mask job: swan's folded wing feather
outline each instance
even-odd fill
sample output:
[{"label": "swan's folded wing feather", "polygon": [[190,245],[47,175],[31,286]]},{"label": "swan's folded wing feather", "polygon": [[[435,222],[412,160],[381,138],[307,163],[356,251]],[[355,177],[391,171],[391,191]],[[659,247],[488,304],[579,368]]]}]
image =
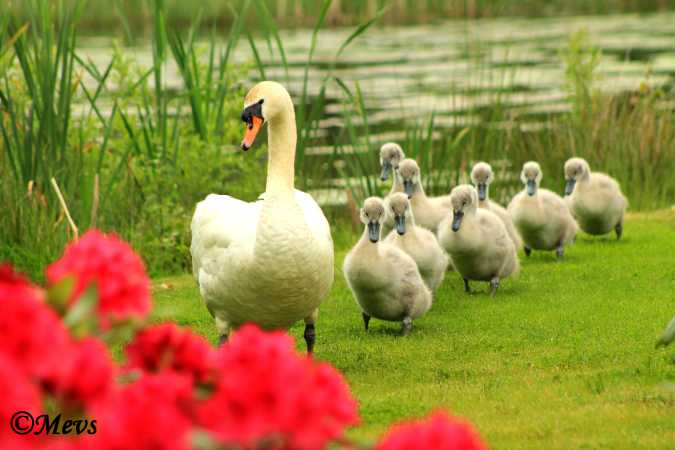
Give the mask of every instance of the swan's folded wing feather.
[{"label": "swan's folded wing feather", "polygon": [[295,190],[295,197],[297,202],[303,211],[308,226],[317,240],[322,243],[328,245],[329,245],[332,250],[333,245],[332,236],[330,230],[330,226],[323,212],[313,197],[309,194],[299,190]]},{"label": "swan's folded wing feather", "polygon": [[214,259],[214,253],[226,252],[231,249],[234,244],[240,244],[253,243],[260,210],[262,202],[248,203],[226,195],[209,194],[206,199],[198,203],[192,221],[191,228],[192,234],[191,251],[193,262],[193,274],[199,283],[199,272],[206,264],[208,259]]}]

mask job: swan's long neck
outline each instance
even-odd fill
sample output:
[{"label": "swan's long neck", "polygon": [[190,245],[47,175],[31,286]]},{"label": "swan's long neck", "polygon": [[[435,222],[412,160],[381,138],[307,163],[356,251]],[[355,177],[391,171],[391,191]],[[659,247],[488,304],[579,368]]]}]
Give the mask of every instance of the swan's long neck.
[{"label": "swan's long neck", "polygon": [[285,112],[279,114],[274,120],[269,123],[268,134],[268,170],[266,188],[266,192],[272,195],[287,196],[287,195],[294,196],[294,168],[296,145],[297,138],[295,116],[292,104]]},{"label": "swan's long neck", "polygon": [[390,193],[391,194],[404,191],[404,188],[403,183],[397,169],[393,169],[393,181]]}]

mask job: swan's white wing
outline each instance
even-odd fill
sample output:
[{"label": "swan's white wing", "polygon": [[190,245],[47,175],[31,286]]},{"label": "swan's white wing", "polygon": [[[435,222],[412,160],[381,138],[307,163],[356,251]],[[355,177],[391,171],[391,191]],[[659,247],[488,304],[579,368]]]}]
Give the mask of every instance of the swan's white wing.
[{"label": "swan's white wing", "polygon": [[329,246],[332,253],[333,243],[329,224],[321,209],[311,195],[299,190],[295,190],[295,197],[296,201],[300,206],[304,214],[307,225],[317,241],[322,245]]},{"label": "swan's white wing", "polygon": [[225,270],[236,270],[234,266],[243,263],[246,256],[252,254],[252,246],[255,241],[256,226],[262,206],[262,201],[248,203],[226,195],[209,194],[204,201],[198,202],[191,226],[192,238],[191,247],[193,274],[199,285],[202,293],[210,290],[209,283],[211,279],[215,283],[219,273]]}]

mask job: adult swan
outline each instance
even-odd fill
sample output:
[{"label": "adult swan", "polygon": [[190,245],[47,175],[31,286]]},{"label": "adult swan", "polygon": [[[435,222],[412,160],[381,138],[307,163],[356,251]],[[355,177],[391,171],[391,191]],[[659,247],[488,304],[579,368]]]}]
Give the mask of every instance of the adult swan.
[{"label": "adult swan", "polygon": [[246,96],[241,117],[247,127],[241,146],[245,152],[250,148],[264,123],[268,123],[268,165],[266,190],[256,202],[248,203],[226,195],[211,194],[198,204],[191,224],[193,271],[206,306],[215,320],[221,344],[227,340],[230,330],[248,322],[253,322],[266,329],[286,328],[304,318],[305,326],[304,335],[308,353],[312,352],[315,340],[315,323],[321,301],[328,295],[334,276],[334,253],[329,224],[318,205],[309,194],[294,189],[294,164],[297,138],[294,108],[289,93],[277,82],[264,81],[252,88]]}]

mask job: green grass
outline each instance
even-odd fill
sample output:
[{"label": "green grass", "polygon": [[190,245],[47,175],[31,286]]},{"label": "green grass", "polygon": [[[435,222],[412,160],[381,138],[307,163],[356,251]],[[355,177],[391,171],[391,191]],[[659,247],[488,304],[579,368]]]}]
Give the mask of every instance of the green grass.
[{"label": "green grass", "polygon": [[[487,285],[475,284],[478,294],[465,295],[458,275],[449,273],[429,313],[416,321],[410,337],[398,338],[399,324],[372,320],[370,334],[363,332],[359,310],[346,286],[340,268],[348,247],[337,247],[336,278],[330,297],[323,303],[317,329],[318,336],[316,357],[329,362],[343,372],[360,404],[362,426],[350,432],[350,436],[361,442],[370,442],[393,421],[412,416],[420,416],[440,406],[472,421],[493,449],[667,449],[675,442],[673,423],[675,396],[662,385],[665,380],[675,380],[668,352],[654,350],[654,342],[674,312],[675,268],[675,210],[629,216],[623,241],[580,235],[575,245],[568,249],[565,263],[556,263],[551,252],[540,252],[527,259],[522,256],[523,268],[520,278],[504,281],[494,301],[487,296]],[[155,280],[155,321],[169,320],[191,327],[215,343],[217,334],[190,275]],[[299,350],[304,350],[300,323],[291,330]]]}]

